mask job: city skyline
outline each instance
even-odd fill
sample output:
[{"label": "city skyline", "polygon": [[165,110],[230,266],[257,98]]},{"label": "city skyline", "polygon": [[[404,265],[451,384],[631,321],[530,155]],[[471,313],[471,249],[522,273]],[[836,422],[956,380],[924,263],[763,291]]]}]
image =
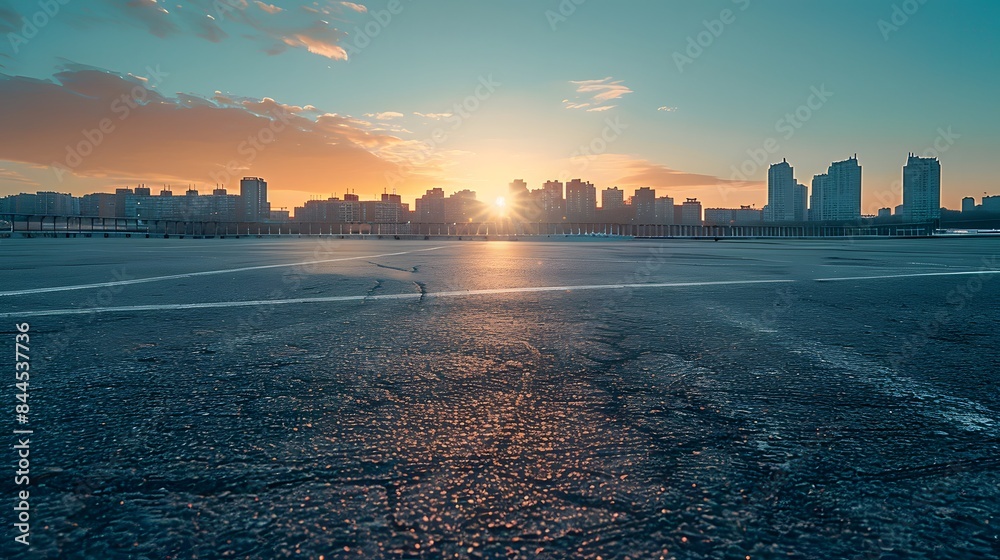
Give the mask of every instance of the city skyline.
[{"label": "city skyline", "polygon": [[[272,205],[289,208],[308,198],[351,190],[371,197],[393,190],[409,200],[436,186],[450,192],[471,189],[488,199],[502,194],[512,173],[532,184],[583,177],[597,185],[655,189],[658,196],[697,197],[709,206],[735,208],[767,199],[767,164],[784,157],[813,174],[825,169],[831,154],[863,154],[866,160],[863,214],[872,214],[903,194],[897,153],[938,156],[946,169],[941,205],[957,209],[963,197],[995,189],[991,172],[998,116],[988,110],[999,41],[985,26],[994,5],[914,3],[917,9],[857,1],[818,6],[787,2],[646,3],[629,10],[601,2],[488,4],[384,2],[257,3],[227,2],[54,3],[51,16],[38,3],[0,3],[0,89],[6,102],[0,117],[19,133],[0,139],[0,195],[41,189],[81,194],[139,182],[235,188],[242,176],[263,176],[273,183]],[[932,68],[938,87],[910,87],[893,76]],[[758,40],[778,33],[796,46]],[[962,91],[964,103],[949,102],[947,91]],[[627,41],[600,40],[610,35],[635,37]],[[522,41],[509,42],[509,29],[516,29]],[[859,29],[848,38],[837,33],[842,28]]]},{"label": "city skyline", "polygon": [[116,188],[114,193],[97,192],[74,198],[72,194],[43,191],[0,197],[0,211],[8,216],[90,217],[221,222],[280,222],[366,224],[443,223],[453,224],[498,222],[531,224],[602,223],[644,225],[721,225],[819,223],[847,225],[865,220],[891,218],[913,224],[938,224],[944,211],[960,214],[987,214],[1000,212],[1000,195],[984,195],[979,206],[973,197],[963,197],[960,211],[940,207],[941,165],[937,158],[922,158],[910,152],[902,172],[903,199],[896,205],[878,209],[876,214],[861,214],[862,169],[857,156],[831,163],[826,173],[813,176],[812,189],[796,180],[794,169],[786,159],[768,167],[768,203],[758,209],[755,204],[727,208],[705,207],[697,197],[687,197],[683,204],[675,204],[674,196],[660,196],[650,187],[638,187],[630,197],[617,186],[599,189],[593,183],[579,179],[566,182],[546,181],[538,190],[522,179],[511,181],[505,194],[492,201],[478,199],[475,191],[464,189],[447,196],[441,187],[434,187],[413,200],[412,208],[399,194],[383,192],[379,199],[363,199],[356,193],[311,198],[294,207],[294,216],[285,208],[273,209],[268,197],[268,183],[261,177],[242,177],[238,195],[218,186],[207,197],[191,184],[181,197],[165,185],[157,194],[148,186]]}]

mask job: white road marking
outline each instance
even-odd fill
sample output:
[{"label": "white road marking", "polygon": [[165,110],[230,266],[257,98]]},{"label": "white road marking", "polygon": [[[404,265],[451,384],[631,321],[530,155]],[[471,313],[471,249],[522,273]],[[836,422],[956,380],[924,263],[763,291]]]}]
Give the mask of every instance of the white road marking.
[{"label": "white road marking", "polygon": [[887,275],[854,277],[822,278],[814,280],[818,282],[826,282],[849,281],[882,279],[905,278],[922,277],[945,276],[974,275],[1000,274],[1000,270],[979,270],[977,271],[951,272],[929,273],[900,274],[894,275]]},{"label": "white road marking", "polygon": [[[795,283],[799,280],[741,280],[699,282],[550,286],[506,288],[437,292],[322,297],[318,298],[292,298],[288,299],[210,302],[182,304],[167,304],[45,310],[0,313],[0,318],[75,315],[94,313],[112,313],[179,310],[277,305],[378,300],[392,300],[528,293],[595,290],[668,288],[785,283]],[[283,264],[266,265],[209,271],[72,286],[65,286],[5,292],[0,292],[0,297],[64,291],[133,284],[257,270],[396,256],[446,248],[441,246],[410,251]],[[978,270],[972,271],[905,274],[825,278],[812,279],[816,282],[833,282],[926,277],[1000,274],[1000,270]]]},{"label": "white road marking", "polygon": [[877,391],[897,399],[908,408],[915,408],[923,415],[958,425],[967,431],[996,430],[998,414],[979,402],[941,392],[932,385],[907,376],[860,353],[801,336],[796,332],[788,330],[779,331],[767,329],[759,322],[726,307],[724,314],[717,309],[715,315],[739,327],[771,336],[774,345],[796,354],[810,356],[825,368],[840,370],[852,375],[851,380],[869,384]]},{"label": "white road marking", "polygon": [[163,276],[89,284],[51,287],[1,292],[0,297],[79,290],[154,282],[221,274],[242,272],[267,269],[292,267],[337,262],[397,256],[420,252],[438,250],[446,247],[433,247],[409,251],[374,255],[370,255],[281,264],[265,265],[219,270],[204,271]]},{"label": "white road marking", "polygon": [[790,283],[795,280],[744,280],[732,281],[633,284],[625,284],[523,287],[420,293],[338,296],[311,298],[294,298],[288,299],[212,302],[181,304],[167,304],[45,310],[0,313],[0,318],[81,315],[92,313],[122,313],[263,306],[276,305],[330,303],[357,301],[394,300],[429,298],[466,297],[489,295],[595,290],[673,288],[715,286]]}]

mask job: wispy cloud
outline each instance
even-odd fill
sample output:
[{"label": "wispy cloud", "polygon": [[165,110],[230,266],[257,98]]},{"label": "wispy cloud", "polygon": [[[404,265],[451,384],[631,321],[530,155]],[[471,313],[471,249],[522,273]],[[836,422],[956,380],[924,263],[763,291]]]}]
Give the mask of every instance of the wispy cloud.
[{"label": "wispy cloud", "polygon": [[256,0],[255,3],[260,9],[270,14],[276,14],[284,11],[283,8],[276,6],[272,4],[268,4],[259,0]]},{"label": "wispy cloud", "polygon": [[0,167],[0,184],[7,183],[15,183],[21,186],[41,186],[38,182],[30,179],[22,174],[18,172]]},{"label": "wispy cloud", "polygon": [[292,47],[304,47],[311,53],[335,60],[347,60],[348,55],[345,49],[337,44],[342,35],[339,31],[319,25],[314,25],[312,29],[292,34],[282,38],[283,43]]},{"label": "wispy cloud", "polygon": [[360,13],[367,13],[367,7],[353,2],[343,1],[339,3],[343,6]]},{"label": "wispy cloud", "polygon": [[584,109],[588,111],[603,111],[614,107],[610,102],[634,92],[620,81],[608,76],[607,78],[596,80],[569,81],[575,88],[577,96],[573,99],[563,99],[565,109]]},{"label": "wispy cloud", "polygon": [[442,113],[428,113],[414,112],[413,114],[421,117],[433,120],[441,120],[453,116],[453,114],[448,112]]},{"label": "wispy cloud", "polygon": [[666,112],[673,112],[677,111],[677,107],[671,106],[662,106],[657,109],[657,111]]},{"label": "wispy cloud", "polygon": [[363,116],[374,118],[381,121],[396,119],[404,117],[402,113],[390,111],[385,112],[375,113],[367,113]]},{"label": "wispy cloud", "polygon": [[[265,54],[276,55],[291,49],[301,49],[313,54],[334,60],[347,60],[347,51],[340,45],[347,34],[336,27],[335,20],[346,24],[345,13],[356,15],[367,11],[363,5],[346,2],[315,3],[300,10],[290,10],[265,0],[190,0],[177,4],[160,0],[92,0],[84,11],[74,3],[67,5],[67,10],[77,10],[77,25],[84,26],[129,24],[140,27],[156,37],[165,38],[175,36],[193,35],[216,43],[227,39],[232,35],[246,38],[258,43]],[[14,28],[24,14],[0,0],[0,32]],[[106,8],[102,10],[90,7],[102,3]]]},{"label": "wispy cloud", "polygon": [[[594,156],[589,162],[587,172],[589,179],[598,184],[617,185],[626,189],[636,189],[642,187],[653,187],[659,196],[669,195],[698,197],[709,207],[733,204],[732,196],[741,196],[748,203],[758,199],[762,192],[766,194],[766,185],[762,182],[732,180],[709,174],[681,170],[632,155],[615,153],[608,153]],[[727,198],[722,193],[730,193]]]}]

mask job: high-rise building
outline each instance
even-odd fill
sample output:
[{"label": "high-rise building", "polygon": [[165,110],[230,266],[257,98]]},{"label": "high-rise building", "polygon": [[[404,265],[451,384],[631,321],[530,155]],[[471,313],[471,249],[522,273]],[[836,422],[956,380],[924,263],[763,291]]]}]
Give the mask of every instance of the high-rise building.
[{"label": "high-rise building", "polygon": [[240,217],[243,220],[252,222],[269,220],[270,216],[270,205],[267,199],[267,184],[262,178],[256,177],[244,177],[240,183],[241,208]]},{"label": "high-rise building", "polygon": [[802,184],[796,183],[794,193],[795,197],[794,214],[794,218],[796,222],[803,222],[808,220],[808,188]]},{"label": "high-rise building", "polygon": [[820,174],[814,176],[812,182],[812,188],[810,197],[809,214],[810,221],[823,221],[823,204],[822,193],[826,192],[829,179],[829,174]]},{"label": "high-rise building", "polygon": [[541,197],[541,210],[543,214],[543,219],[550,223],[563,222],[565,214],[564,185],[558,181],[548,181],[543,184],[543,194]]},{"label": "high-rise building", "polygon": [[117,195],[109,193],[93,193],[84,195],[81,200],[81,214],[84,216],[89,216],[107,218],[120,217],[124,217],[124,208],[119,214],[117,204]]},{"label": "high-rise building", "polygon": [[624,200],[624,191],[623,191],[617,187],[613,187],[602,190],[602,208],[606,211],[615,211],[623,209],[625,205]]},{"label": "high-rise building", "polygon": [[911,153],[903,170],[903,204],[905,211],[905,220],[914,223],[927,222],[940,219],[941,168],[940,163],[936,158],[924,158],[918,157]]},{"label": "high-rise building", "polygon": [[797,183],[794,178],[794,169],[784,160],[780,163],[771,165],[768,171],[768,202],[765,220],[771,222],[788,222],[796,220],[796,202],[798,198],[796,193]]},{"label": "high-rise building", "polygon": [[77,216],[81,214],[81,199],[68,194],[45,191],[40,191],[34,194],[22,193],[5,197],[2,207],[4,212],[40,215]]},{"label": "high-rise building", "polygon": [[698,226],[702,225],[702,203],[695,198],[687,198],[685,202],[681,206],[681,225]]},{"label": "high-rise building", "polygon": [[510,183],[508,188],[508,192],[505,198],[505,207],[510,217],[525,219],[530,214],[529,201],[529,191],[526,182],[520,178]]},{"label": "high-rise building", "polygon": [[483,213],[479,211],[479,204],[474,191],[466,189],[456,192],[444,200],[444,222],[451,224],[467,223],[472,219],[480,217]]},{"label": "high-rise building", "polygon": [[566,184],[566,217],[569,222],[583,223],[594,222],[596,211],[596,187],[592,184],[578,179],[574,179]]},{"label": "high-rise building", "polygon": [[861,217],[862,170],[856,155],[846,160],[832,163],[826,174],[815,176],[813,180],[812,206],[810,217],[815,221],[858,221]]},{"label": "high-rise building", "polygon": [[415,200],[415,220],[420,223],[445,223],[445,215],[444,204],[445,196],[442,188],[437,187],[427,191],[425,195]]},{"label": "high-rise building", "polygon": [[974,212],[976,209],[976,202],[974,197],[964,197],[961,202],[961,210],[963,213],[970,212]]},{"label": "high-rise building", "polygon": [[326,200],[310,200],[305,202],[302,207],[294,207],[294,219],[300,222],[329,223],[335,223],[339,221],[339,207],[342,202],[338,197],[332,197]]},{"label": "high-rise building", "polygon": [[383,193],[376,209],[375,223],[402,223],[406,222],[404,208],[401,196],[397,194]]},{"label": "high-rise building", "polygon": [[664,196],[655,199],[654,209],[655,211],[655,219],[654,223],[657,225],[672,225],[675,223],[674,200],[671,196]]},{"label": "high-rise building", "polygon": [[[118,189],[128,191],[110,196],[122,195],[124,200],[121,212],[123,217],[151,220],[169,219],[219,221],[235,221],[239,219],[248,220],[241,214],[242,200],[240,196],[227,194],[226,189],[214,189],[212,195],[201,195],[193,187],[186,190],[184,196],[174,196],[171,190],[163,189],[158,196],[151,195],[149,187],[137,187],[134,191],[130,189]],[[270,220],[270,210],[267,217],[258,217],[259,221]]]},{"label": "high-rise building", "polygon": [[635,223],[642,225],[654,224],[657,222],[655,204],[656,198],[654,190],[648,187],[643,187],[636,190],[632,200],[632,210],[635,216]]},{"label": "high-rise building", "polygon": [[601,221],[616,223],[624,223],[626,218],[626,207],[624,199],[624,191],[616,187],[604,189],[602,192],[601,203]]}]

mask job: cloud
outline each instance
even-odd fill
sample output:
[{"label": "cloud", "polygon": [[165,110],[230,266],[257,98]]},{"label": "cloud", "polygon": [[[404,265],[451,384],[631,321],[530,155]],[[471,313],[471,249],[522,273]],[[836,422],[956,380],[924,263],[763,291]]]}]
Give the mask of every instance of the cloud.
[{"label": "cloud", "polygon": [[[0,160],[52,168],[51,181],[45,188],[64,189],[55,170],[61,167],[68,188],[75,178],[143,178],[151,184],[164,181],[209,184],[234,181],[246,173],[267,177],[275,189],[293,189],[329,194],[330,189],[350,186],[377,192],[389,186],[387,177],[398,173],[405,181],[399,186],[414,191],[440,179],[440,168],[435,158],[406,161],[409,140],[383,132],[366,121],[349,116],[320,111],[314,107],[283,104],[271,98],[244,98],[218,93],[207,99],[193,94],[162,95],[138,78],[79,66],[56,73],[52,81],[0,74],[0,120],[7,130],[18,130],[18,134],[0,135]],[[132,105],[121,102],[122,96],[133,101]]]},{"label": "cloud", "polygon": [[563,102],[566,109],[585,109],[589,111],[602,111],[608,109],[599,109],[599,107],[606,107],[609,102],[634,92],[620,81],[609,77],[603,79],[595,80],[569,81],[575,87],[577,95],[575,99],[564,99]]},{"label": "cloud", "polygon": [[294,47],[305,47],[311,53],[320,55],[335,60],[347,60],[348,56],[346,50],[335,43],[327,40],[304,33],[298,33],[281,39],[286,45]]},{"label": "cloud", "polygon": [[421,117],[433,120],[440,120],[454,116],[452,113],[428,113],[414,112],[413,114]]},{"label": "cloud", "polygon": [[21,186],[41,186],[38,182],[30,179],[22,174],[18,172],[0,167],[0,184],[9,183],[15,183]]},{"label": "cloud", "polygon": [[648,186],[670,189],[689,187],[698,187],[722,185],[746,185],[747,182],[723,179],[713,175],[687,172],[674,169],[642,159],[618,156],[616,162],[622,174],[618,182],[623,185]]},{"label": "cloud", "polygon": [[[322,17],[334,13],[363,13],[367,10],[359,4],[334,2],[324,5],[316,3],[316,7],[302,6],[303,10],[289,10],[263,0],[188,0],[182,3],[174,3],[163,0],[92,0],[84,8],[82,3],[68,3],[64,9],[72,13],[75,25],[86,27],[127,24],[135,25],[159,38],[192,35],[217,43],[224,41],[232,35],[249,39],[257,43],[265,54],[276,55],[292,49],[299,49],[333,60],[347,60],[347,51],[340,45],[347,34]],[[0,31],[15,29],[23,15],[0,0]],[[103,3],[104,9],[95,8]],[[345,25],[350,23],[341,18]]]},{"label": "cloud", "polygon": [[385,112],[375,113],[367,113],[363,116],[374,118],[381,121],[390,120],[405,117],[402,113],[390,111]]},{"label": "cloud", "polygon": [[587,112],[600,112],[612,109],[618,106],[616,105],[604,105],[602,106],[594,107],[587,109]]},{"label": "cloud", "polygon": [[343,6],[360,13],[367,13],[367,7],[351,2],[343,1],[339,3]]},{"label": "cloud", "polygon": [[283,8],[257,0],[254,2],[260,9],[270,14],[276,14],[284,11]]},{"label": "cloud", "polygon": [[[758,201],[762,194],[766,194],[766,185],[762,182],[730,180],[707,174],[679,170],[641,158],[625,154],[613,154],[609,153],[590,157],[587,161],[586,175],[596,184],[617,185],[626,189],[636,189],[642,187],[653,187],[659,196],[671,195],[677,201],[687,197],[699,197],[707,207],[733,207]],[[570,160],[568,164],[580,163]]]},{"label": "cloud", "polygon": [[657,111],[668,112],[673,112],[677,111],[677,107],[667,106],[662,106],[657,109]]}]

